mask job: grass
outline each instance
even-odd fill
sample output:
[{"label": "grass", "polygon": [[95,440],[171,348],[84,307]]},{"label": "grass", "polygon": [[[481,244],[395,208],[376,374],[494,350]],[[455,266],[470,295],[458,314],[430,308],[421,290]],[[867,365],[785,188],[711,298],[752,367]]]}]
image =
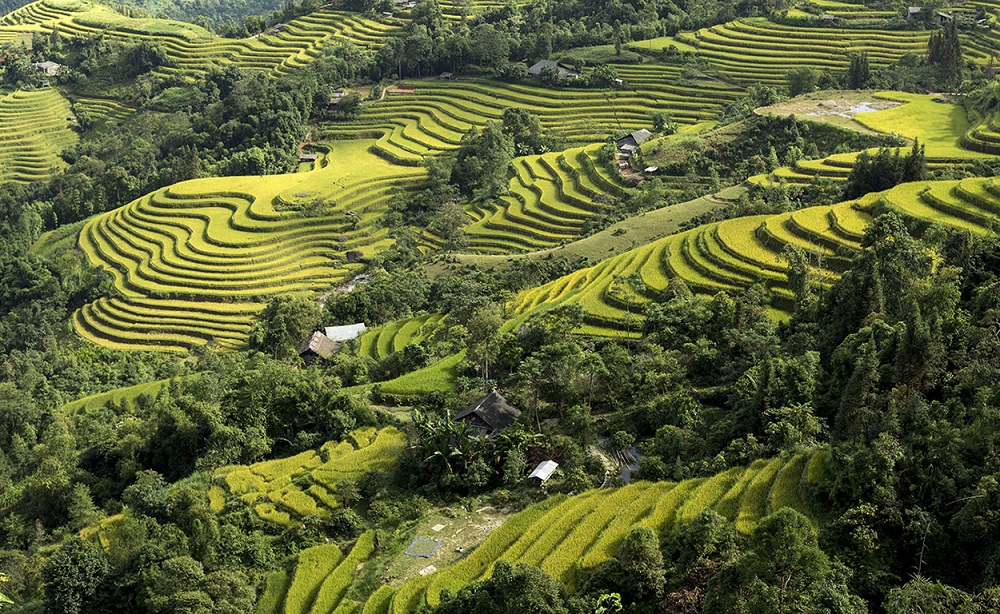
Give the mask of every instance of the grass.
[{"label": "grass", "polygon": [[360,566],[371,557],[375,549],[375,534],[373,530],[368,530],[358,538],[350,552],[323,581],[316,596],[311,612],[315,614],[325,614],[336,611],[344,602],[344,598],[351,583]]},{"label": "grass", "polygon": [[435,391],[446,392],[454,388],[459,365],[464,359],[465,355],[464,351],[443,359],[429,366],[413,371],[395,379],[380,384],[380,389],[383,394],[401,397],[411,397],[425,395]]},{"label": "grass", "polygon": [[391,604],[392,599],[396,591],[396,589],[390,585],[383,585],[376,590],[367,600],[362,609],[362,614],[386,614]]},{"label": "grass", "polygon": [[66,404],[59,408],[59,413],[74,414],[100,408],[109,403],[121,404],[126,401],[133,402],[141,396],[146,395],[155,398],[165,388],[169,386],[170,380],[164,379],[128,387],[120,388],[109,391],[88,396]]},{"label": "grass", "polygon": [[265,589],[255,607],[254,614],[281,614],[285,598],[292,581],[292,575],[286,570],[282,569],[271,573],[267,576],[265,584]]}]

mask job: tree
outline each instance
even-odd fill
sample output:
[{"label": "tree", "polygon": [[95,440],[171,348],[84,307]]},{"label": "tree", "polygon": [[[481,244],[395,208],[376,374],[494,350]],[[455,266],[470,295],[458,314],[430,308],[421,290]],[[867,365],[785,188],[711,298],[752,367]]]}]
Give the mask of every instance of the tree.
[{"label": "tree", "polygon": [[522,564],[515,566],[505,560],[498,560],[490,578],[464,586],[456,595],[446,588],[441,594],[441,603],[435,610],[436,614],[508,614],[522,613],[541,614],[570,614],[565,588],[560,583],[537,568]]},{"label": "tree", "polygon": [[549,150],[549,144],[542,134],[542,129],[538,118],[532,115],[525,109],[517,107],[507,107],[503,112],[501,119],[504,135],[510,138],[513,143],[515,155],[520,156],[543,153]]},{"label": "tree", "polygon": [[464,136],[451,172],[450,181],[458,186],[461,191],[477,200],[488,200],[507,192],[508,171],[515,152],[513,140],[503,133],[502,123],[489,120],[481,131],[474,129]]},{"label": "tree", "polygon": [[846,74],[846,80],[848,88],[856,90],[865,88],[871,79],[871,73],[867,51],[860,54],[852,54],[850,57],[850,65]]},{"label": "tree", "polygon": [[257,323],[251,328],[249,343],[252,348],[271,355],[276,358],[294,357],[297,346],[312,332],[317,330],[321,321],[322,313],[316,302],[308,298],[301,297],[279,296],[271,301],[261,313]]},{"label": "tree", "polygon": [[978,614],[982,612],[974,602],[972,596],[956,588],[937,582],[932,582],[922,577],[918,576],[902,586],[892,589],[885,604],[885,614]]},{"label": "tree", "polygon": [[786,75],[789,93],[792,97],[801,94],[811,92],[815,89],[818,77],[814,69],[805,66],[789,70]]},{"label": "tree", "polygon": [[42,572],[44,585],[46,614],[81,614],[92,611],[92,601],[98,592],[98,588],[109,572],[108,561],[103,551],[97,546],[79,539],[72,539],[63,544],[58,550],[46,563]]},{"label": "tree", "polygon": [[938,66],[949,85],[957,83],[961,76],[961,70],[963,61],[961,44],[955,19],[945,22],[942,29],[932,34],[928,42],[927,59],[929,64]]},{"label": "tree", "polygon": [[831,560],[818,546],[816,532],[808,518],[788,507],[762,519],[750,539],[747,552],[735,561],[725,566],[709,583],[705,601],[704,614],[742,613],[757,614],[784,614],[794,612],[808,612],[812,614],[861,614],[867,611],[863,601],[850,593],[846,585],[847,569]]},{"label": "tree", "polygon": [[676,133],[678,127],[669,114],[665,112],[655,112],[652,117],[654,131],[666,135],[670,135]]},{"label": "tree", "polygon": [[598,568],[583,586],[583,593],[597,595],[615,592],[619,593],[623,604],[657,600],[662,596],[665,580],[663,558],[655,532],[650,527],[638,527],[631,530],[620,545],[617,557]]}]

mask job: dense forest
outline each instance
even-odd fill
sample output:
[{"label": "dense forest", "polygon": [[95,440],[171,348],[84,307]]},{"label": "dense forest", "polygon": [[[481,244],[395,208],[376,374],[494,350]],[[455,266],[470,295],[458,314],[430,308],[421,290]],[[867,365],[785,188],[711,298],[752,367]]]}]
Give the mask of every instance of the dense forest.
[{"label": "dense forest", "polygon": [[992,34],[1000,5],[861,3],[696,0],[479,2],[141,2],[124,5],[45,0],[4,6],[0,35],[0,594],[3,614],[458,613],[1000,613],[1000,183],[1000,99]]}]

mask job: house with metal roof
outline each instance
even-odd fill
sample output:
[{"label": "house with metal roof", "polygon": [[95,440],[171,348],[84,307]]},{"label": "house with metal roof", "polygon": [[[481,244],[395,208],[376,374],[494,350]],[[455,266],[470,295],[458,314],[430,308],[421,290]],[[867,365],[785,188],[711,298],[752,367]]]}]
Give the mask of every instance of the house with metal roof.
[{"label": "house with metal roof", "polygon": [[528,68],[528,75],[535,77],[542,77],[548,71],[554,71],[559,79],[566,79],[579,77],[579,73],[564,67],[554,60],[540,60]]}]

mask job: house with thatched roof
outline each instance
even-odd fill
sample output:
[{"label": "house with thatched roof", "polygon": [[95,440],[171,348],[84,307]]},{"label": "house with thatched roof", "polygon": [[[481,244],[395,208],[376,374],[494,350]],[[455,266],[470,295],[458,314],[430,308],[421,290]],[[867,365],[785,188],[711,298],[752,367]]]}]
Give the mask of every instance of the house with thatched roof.
[{"label": "house with thatched roof", "polygon": [[307,366],[312,365],[318,358],[329,358],[339,350],[339,344],[328,337],[322,332],[317,331],[313,333],[298,346],[297,353],[303,360]]}]

